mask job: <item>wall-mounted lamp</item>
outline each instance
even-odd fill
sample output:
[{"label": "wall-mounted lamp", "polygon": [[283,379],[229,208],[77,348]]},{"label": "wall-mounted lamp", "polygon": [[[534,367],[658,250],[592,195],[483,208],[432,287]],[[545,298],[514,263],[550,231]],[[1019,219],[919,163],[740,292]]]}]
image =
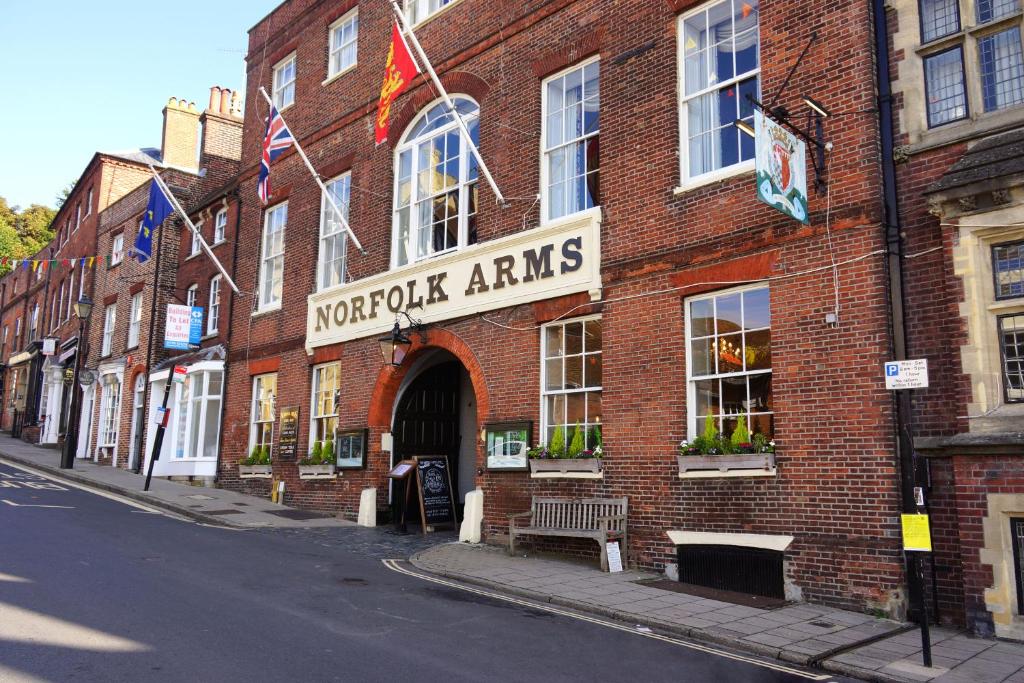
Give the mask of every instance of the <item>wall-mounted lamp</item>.
[{"label": "wall-mounted lamp", "polygon": [[[405,311],[401,311],[396,314],[396,318],[393,328],[390,333],[378,340],[384,365],[396,367],[401,365],[412,345],[412,341],[406,333],[413,331],[420,333],[421,343],[427,343],[425,327],[420,320],[414,319]],[[400,322],[401,316],[405,316],[410,325],[403,331]]]}]

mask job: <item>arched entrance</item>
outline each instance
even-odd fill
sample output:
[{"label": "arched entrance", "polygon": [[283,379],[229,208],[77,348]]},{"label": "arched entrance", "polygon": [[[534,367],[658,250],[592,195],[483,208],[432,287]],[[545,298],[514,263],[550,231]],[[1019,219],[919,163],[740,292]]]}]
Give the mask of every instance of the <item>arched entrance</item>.
[{"label": "arched entrance", "polygon": [[477,401],[469,372],[455,356],[441,349],[435,349],[419,357],[411,367],[398,393],[391,430],[393,442],[392,463],[419,455],[444,455],[448,457],[459,518],[466,493],[475,489],[477,414]]}]

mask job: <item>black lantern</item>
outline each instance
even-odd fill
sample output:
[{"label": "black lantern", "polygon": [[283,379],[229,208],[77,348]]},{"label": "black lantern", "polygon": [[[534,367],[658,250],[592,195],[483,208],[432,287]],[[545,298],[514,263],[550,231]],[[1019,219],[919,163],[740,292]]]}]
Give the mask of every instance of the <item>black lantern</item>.
[{"label": "black lantern", "polygon": [[387,335],[379,339],[380,348],[384,364],[396,367],[400,366],[412,345],[411,341],[402,331],[398,320],[396,320],[392,331]]},{"label": "black lantern", "polygon": [[76,315],[80,321],[84,321],[88,319],[91,314],[93,303],[91,299],[87,296],[83,295],[74,305]]}]

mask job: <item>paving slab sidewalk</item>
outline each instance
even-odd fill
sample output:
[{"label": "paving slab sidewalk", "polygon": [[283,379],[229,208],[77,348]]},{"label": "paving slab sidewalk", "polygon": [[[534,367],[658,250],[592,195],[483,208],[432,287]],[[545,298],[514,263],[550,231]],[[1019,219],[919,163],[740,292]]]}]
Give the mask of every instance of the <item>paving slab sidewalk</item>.
[{"label": "paving slab sidewalk", "polygon": [[874,681],[897,682],[933,680],[947,682],[995,683],[1024,681],[1024,645],[970,637],[949,629],[933,629],[935,668],[925,670],[921,665],[919,632],[913,625],[822,606],[800,603],[772,609],[743,606],[643,585],[642,581],[665,577],[635,570],[611,574],[589,566],[563,560],[509,555],[504,549],[491,546],[449,543],[424,550],[410,558],[413,565],[424,571],[540,601],[581,610],[699,640],[708,641],[794,663]]},{"label": "paving slab sidewalk", "polygon": [[[31,445],[5,435],[0,435],[0,460],[34,469],[48,476],[106,491],[204,523],[237,528],[255,528],[276,527],[297,528],[355,526],[352,522],[338,518],[317,516],[307,519],[300,518],[309,516],[302,511],[272,503],[268,499],[215,488],[196,487],[153,477],[149,492],[143,491],[145,477],[129,471],[76,458],[73,470],[59,469],[60,450]],[[277,513],[293,514],[301,519],[290,519]]]}]

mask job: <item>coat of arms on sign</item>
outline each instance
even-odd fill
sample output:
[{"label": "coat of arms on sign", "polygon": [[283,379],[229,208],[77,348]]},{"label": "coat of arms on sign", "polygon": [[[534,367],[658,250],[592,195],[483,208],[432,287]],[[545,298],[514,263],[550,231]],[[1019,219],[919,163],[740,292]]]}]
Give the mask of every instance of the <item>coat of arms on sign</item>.
[{"label": "coat of arms on sign", "polygon": [[809,223],[807,199],[806,144],[780,125],[764,116],[760,111],[755,111],[757,196],[762,201],[803,223]]}]

